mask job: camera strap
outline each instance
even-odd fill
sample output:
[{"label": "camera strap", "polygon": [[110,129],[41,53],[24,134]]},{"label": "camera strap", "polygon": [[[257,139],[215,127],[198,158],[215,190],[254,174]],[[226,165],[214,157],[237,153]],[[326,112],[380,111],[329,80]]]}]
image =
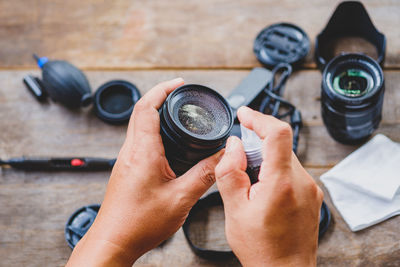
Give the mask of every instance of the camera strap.
[{"label": "camera strap", "polygon": [[223,206],[223,202],[220,193],[216,191],[209,194],[202,198],[194,205],[189,214],[185,222],[182,227],[185,237],[190,247],[195,254],[202,258],[215,260],[222,259],[231,258],[235,256],[231,250],[215,250],[204,248],[198,246],[192,241],[190,233],[190,229],[191,224],[194,220],[196,214],[202,210],[207,209],[210,207],[219,206]]},{"label": "camera strap", "polygon": [[[235,256],[231,250],[214,250],[206,248],[201,247],[197,245],[192,241],[191,236],[191,225],[195,220],[195,215],[202,211],[211,207],[219,206],[223,206],[223,202],[219,191],[214,191],[202,198],[194,205],[189,214],[185,222],[182,227],[185,237],[190,247],[194,253],[200,257],[207,259],[213,260],[217,260],[231,258]],[[325,202],[323,202],[321,208],[320,214],[319,229],[319,239],[323,236],[327,230],[331,220],[331,214]]]}]

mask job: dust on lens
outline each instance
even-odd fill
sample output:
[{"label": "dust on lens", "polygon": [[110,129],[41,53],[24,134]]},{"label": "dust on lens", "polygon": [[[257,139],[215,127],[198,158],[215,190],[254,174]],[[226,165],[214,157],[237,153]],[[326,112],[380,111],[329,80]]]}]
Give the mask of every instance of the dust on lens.
[{"label": "dust on lens", "polygon": [[205,135],[209,133],[215,128],[216,121],[212,113],[201,107],[197,105],[191,104],[183,104],[178,111],[178,117],[181,124],[189,131],[193,133],[201,135]]},{"label": "dust on lens", "polygon": [[364,95],[368,93],[372,89],[374,85],[374,81],[371,75],[365,71],[360,69],[347,69],[334,77],[333,82],[333,89],[338,93],[345,96],[352,97],[359,97]]}]

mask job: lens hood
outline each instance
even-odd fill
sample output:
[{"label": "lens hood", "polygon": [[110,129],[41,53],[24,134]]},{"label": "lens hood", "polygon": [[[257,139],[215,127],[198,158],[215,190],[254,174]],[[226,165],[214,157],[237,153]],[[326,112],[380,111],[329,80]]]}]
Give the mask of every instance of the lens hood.
[{"label": "lens hood", "polygon": [[328,23],[321,33],[317,35],[315,43],[315,58],[318,66],[322,71],[326,64],[330,61],[332,57],[326,53],[328,47],[333,41],[343,37],[360,37],[368,41],[375,46],[378,56],[376,60],[379,64],[383,65],[386,48],[386,37],[376,29],[365,8],[361,2],[355,1],[344,1],[338,5]]},{"label": "lens hood", "polygon": [[133,110],[135,103],[140,99],[140,94],[136,86],[129,82],[122,80],[112,80],[100,86],[96,92],[94,96],[94,109],[97,116],[102,120],[108,123],[115,124],[119,124],[124,123],[128,121]]}]

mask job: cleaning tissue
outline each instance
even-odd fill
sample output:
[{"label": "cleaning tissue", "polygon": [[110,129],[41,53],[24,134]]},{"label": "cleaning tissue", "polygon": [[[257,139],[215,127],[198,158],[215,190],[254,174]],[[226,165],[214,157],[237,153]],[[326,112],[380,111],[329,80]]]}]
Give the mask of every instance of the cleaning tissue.
[{"label": "cleaning tissue", "polygon": [[334,205],[341,214],[352,231],[358,231],[383,221],[393,216],[400,214],[400,144],[394,142],[382,134],[378,134],[367,143],[352,153],[330,170],[321,176],[321,180],[329,192]]}]

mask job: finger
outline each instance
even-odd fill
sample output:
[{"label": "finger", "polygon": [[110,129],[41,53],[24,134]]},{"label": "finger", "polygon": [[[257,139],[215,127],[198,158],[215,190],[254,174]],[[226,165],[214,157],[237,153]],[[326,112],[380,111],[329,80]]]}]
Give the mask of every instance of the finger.
[{"label": "finger", "polygon": [[201,161],[194,166],[179,178],[174,180],[174,182],[179,183],[183,186],[185,191],[195,203],[215,182],[215,168],[222,156],[225,150],[221,150],[215,154]]},{"label": "finger", "polygon": [[128,126],[127,135],[127,142],[129,142],[135,135],[140,142],[146,146],[155,144],[159,145],[161,143],[160,132],[160,123],[158,110],[161,106],[169,94],[175,89],[183,84],[184,82],[182,78],[177,78],[172,80],[160,83],[153,88],[148,92],[136,103]]},{"label": "finger", "polygon": [[245,156],[242,143],[237,137],[230,137],[227,143],[225,152],[221,160],[218,164],[215,171],[216,177],[217,185],[222,197],[224,204],[228,209],[231,207],[235,207],[244,201],[248,200],[248,193],[251,185],[250,180],[245,171],[247,166],[246,156]]},{"label": "finger", "polygon": [[158,84],[140,99],[145,102],[151,107],[157,110],[159,109],[164,102],[168,95],[170,93],[175,89],[180,86],[184,84],[184,80],[181,78],[175,78],[175,79],[163,82]]},{"label": "finger", "polygon": [[269,166],[282,166],[282,164],[290,163],[292,156],[292,130],[290,125],[271,116],[263,114],[244,106],[239,109],[237,114],[241,124],[257,133],[263,141],[263,159],[267,162]]}]

